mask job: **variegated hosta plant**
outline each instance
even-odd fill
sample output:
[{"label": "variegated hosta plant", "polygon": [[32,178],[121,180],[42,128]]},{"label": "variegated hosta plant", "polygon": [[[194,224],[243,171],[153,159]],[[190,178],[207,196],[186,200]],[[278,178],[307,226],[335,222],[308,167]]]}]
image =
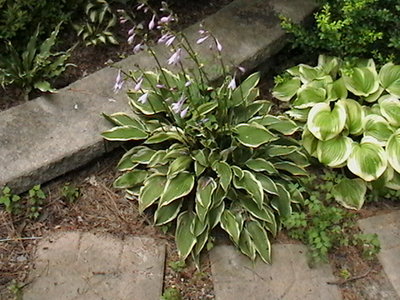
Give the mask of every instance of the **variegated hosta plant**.
[{"label": "variegated hosta plant", "polygon": [[351,65],[342,62],[336,58],[320,56],[317,67],[313,67],[302,64],[287,70],[284,76],[279,77],[274,88],[273,95],[281,101],[290,101],[290,110],[286,112],[295,119],[304,123],[302,143],[309,153],[322,163],[333,168],[347,167],[358,178],[345,180],[333,188],[333,195],[340,203],[349,208],[358,209],[362,206],[367,187],[376,190],[388,188],[400,190],[400,66],[389,63],[383,66],[378,72],[372,60],[359,61]]},{"label": "variegated hosta plant", "polygon": [[225,230],[234,244],[246,255],[253,260],[259,255],[264,262],[271,262],[270,236],[276,235],[280,227],[280,219],[291,214],[291,203],[302,201],[302,196],[292,185],[297,176],[306,176],[307,157],[294,139],[289,137],[299,129],[296,123],[284,116],[274,116],[269,114],[271,103],[265,100],[256,100],[259,94],[258,87],[259,73],[252,74],[237,87],[234,80],[229,76],[217,89],[182,73],[176,74],[162,68],[159,72],[145,72],[139,75],[129,74],[130,78],[141,86],[128,93],[133,114],[117,113],[106,117],[117,126],[103,133],[104,138],[111,141],[142,141],[127,152],[118,163],[118,169],[124,174],[115,181],[115,187],[126,189],[127,194],[138,202],[140,212],[148,211],[154,213],[154,223],[159,226],[171,224],[175,229],[176,244],[181,258],[186,259],[190,254],[197,262],[200,252],[208,245],[212,245],[211,231],[218,226]]}]

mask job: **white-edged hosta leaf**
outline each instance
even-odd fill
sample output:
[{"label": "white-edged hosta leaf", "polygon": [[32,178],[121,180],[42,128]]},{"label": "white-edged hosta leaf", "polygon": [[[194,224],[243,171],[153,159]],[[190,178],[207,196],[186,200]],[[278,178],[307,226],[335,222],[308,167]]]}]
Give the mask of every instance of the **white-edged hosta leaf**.
[{"label": "white-edged hosta leaf", "polygon": [[202,177],[198,180],[196,196],[196,201],[202,206],[207,209],[209,209],[212,203],[212,199],[213,193],[217,187],[217,183],[215,181],[212,177]]},{"label": "white-edged hosta leaf", "polygon": [[276,167],[275,169],[274,164],[262,158],[254,158],[256,159],[251,159],[246,162],[245,165],[250,169],[259,172],[265,171],[270,174],[276,174],[277,172]]},{"label": "white-edged hosta leaf", "polygon": [[239,142],[245,146],[254,148],[258,147],[263,144],[276,140],[277,136],[272,133],[263,126],[255,123],[249,124],[244,123],[237,125],[234,129],[237,134],[236,138]]},{"label": "white-edged hosta leaf", "polygon": [[130,116],[124,113],[120,112],[109,115],[103,113],[103,116],[108,120],[116,125],[121,126],[130,126],[135,127],[142,130],[142,131],[146,131],[146,128],[143,122],[136,117]]},{"label": "white-edged hosta leaf", "polygon": [[217,106],[218,108],[218,102],[216,101],[214,102],[207,102],[201,105],[196,109],[195,113],[201,115],[205,115],[210,112],[214,110]]},{"label": "white-edged hosta leaf", "polygon": [[336,137],[327,141],[318,141],[317,150],[317,156],[319,161],[324,164],[330,167],[339,167],[343,165],[346,161],[350,155],[352,150],[352,143],[353,143],[352,139],[346,136],[340,135]]},{"label": "white-edged hosta leaf", "polygon": [[332,110],[331,109],[329,103],[319,103],[314,106],[311,110],[308,117],[307,123],[307,127],[310,132],[318,139],[323,141],[331,139],[335,137],[341,133],[345,127],[347,114],[346,115],[346,110],[341,102],[337,102]]},{"label": "white-edged hosta leaf", "polygon": [[228,210],[224,210],[222,214],[220,222],[221,226],[221,228],[227,232],[235,244],[238,244],[240,236],[241,230],[240,225],[231,211]]},{"label": "white-edged hosta leaf", "polygon": [[386,142],[393,133],[393,130],[386,119],[379,115],[374,114],[370,114],[365,117],[364,122],[364,136],[370,136],[376,139],[381,142],[383,142],[383,145],[386,145]]},{"label": "white-edged hosta leaf", "polygon": [[337,71],[338,73],[339,63],[339,59],[336,57],[329,56],[323,55],[319,55],[318,60],[318,66],[322,71],[323,73],[328,74],[336,75]]},{"label": "white-edged hosta leaf", "polygon": [[393,96],[387,96],[389,97],[385,97],[382,101],[383,96],[379,99],[380,107],[381,114],[386,118],[391,125],[398,127],[400,126],[400,100],[397,98]]},{"label": "white-edged hosta leaf", "polygon": [[298,150],[294,152],[289,154],[284,158],[287,159],[288,159],[295,163],[297,165],[304,168],[309,166],[310,164],[309,157],[302,151]]},{"label": "white-edged hosta leaf", "polygon": [[274,165],[276,169],[285,171],[291,173],[292,175],[299,176],[308,176],[308,172],[303,168],[291,162],[287,161],[281,161],[279,162],[275,162]]},{"label": "white-edged hosta leaf", "polygon": [[182,137],[178,132],[168,131],[162,131],[162,129],[161,129],[151,133],[153,134],[149,137],[147,139],[145,142],[147,144],[152,144],[161,143],[168,140],[177,140],[182,142],[183,141]]},{"label": "white-edged hosta leaf", "polygon": [[374,67],[357,67],[353,68],[351,74],[343,74],[343,78],[347,89],[353,93],[354,95],[367,97],[378,90],[379,86],[378,75]]},{"label": "white-edged hosta leaf", "polygon": [[186,171],[190,166],[192,162],[192,158],[189,156],[181,156],[177,158],[171,163],[170,163],[167,175],[170,177],[172,177],[183,171]]},{"label": "white-edged hosta leaf", "polygon": [[283,82],[276,85],[275,86],[273,90],[272,95],[276,98],[282,101],[290,101],[291,98],[296,94],[298,89],[300,88],[300,83],[301,85],[300,79],[295,77],[287,80],[284,80]]},{"label": "white-edged hosta leaf", "polygon": [[294,108],[285,112],[288,116],[297,121],[306,122],[308,117],[309,112],[311,108],[301,109],[294,109]]},{"label": "white-edged hosta leaf", "polygon": [[290,154],[294,152],[299,148],[295,146],[271,145],[272,146],[270,146],[269,146],[267,150],[268,156],[272,157],[279,156],[284,156]]},{"label": "white-edged hosta leaf", "polygon": [[156,151],[150,148],[143,146],[139,146],[138,148],[139,150],[133,153],[130,158],[132,162],[137,163],[144,164],[148,164],[151,159],[156,152]]},{"label": "white-edged hosta leaf", "polygon": [[225,209],[225,203],[223,202],[221,202],[221,204],[211,209],[208,214],[208,220],[210,229],[212,229],[220,223],[221,218],[222,214]]},{"label": "white-edged hosta leaf", "polygon": [[255,175],[257,179],[261,184],[264,191],[270,194],[278,195],[278,191],[275,182],[269,177],[268,176],[261,173],[256,173]]},{"label": "white-edged hosta leaf", "polygon": [[138,151],[143,146],[136,146],[132,148],[123,155],[117,165],[117,169],[120,171],[124,171],[131,170],[137,166],[139,164],[132,162],[131,157],[132,154]]},{"label": "white-edged hosta leaf", "polygon": [[293,121],[289,119],[280,117],[279,119],[278,117],[278,121],[268,126],[267,126],[269,130],[274,130],[279,132],[283,134],[284,135],[291,135],[295,133],[299,128],[299,126]]},{"label": "white-edged hosta leaf", "polygon": [[328,89],[327,96],[328,94],[327,99],[329,101],[333,101],[339,99],[346,99],[348,95],[348,92],[344,83],[344,79],[343,78],[339,78],[327,86],[327,91]]},{"label": "white-edged hosta leaf", "polygon": [[214,163],[213,168],[214,170],[217,174],[220,180],[219,179],[219,183],[224,190],[227,191],[231,182],[232,178],[232,171],[230,167],[226,162],[222,161],[217,161],[219,162]]},{"label": "white-edged hosta leaf", "polygon": [[254,261],[256,257],[256,250],[253,242],[247,229],[245,228],[243,228],[243,229],[240,236],[239,245],[238,244],[239,249],[243,254],[247,256],[252,260]]},{"label": "white-edged hosta leaf", "polygon": [[168,161],[169,160],[165,158],[167,153],[167,151],[165,150],[157,150],[151,158],[148,163],[148,166],[149,168],[154,167],[158,165],[165,165]]},{"label": "white-edged hosta leaf", "polygon": [[166,104],[165,104],[163,99],[158,94],[152,93],[148,93],[147,95],[147,99],[144,101],[138,101],[139,97],[143,96],[143,94],[139,93],[134,93],[128,92],[128,95],[131,99],[130,104],[141,112],[146,115],[153,115],[157,113],[164,112],[166,111]]},{"label": "white-edged hosta leaf", "polygon": [[241,180],[244,176],[243,170],[237,166],[233,165],[232,167],[231,165],[231,169],[233,173],[233,174]]},{"label": "white-edged hosta leaf", "polygon": [[230,106],[237,106],[241,104],[245,101],[246,101],[249,96],[254,88],[256,87],[260,79],[260,74],[261,73],[257,72],[248,76],[232,93]]},{"label": "white-edged hosta leaf", "polygon": [[187,211],[180,213],[177,219],[177,225],[176,229],[175,238],[177,248],[180,259],[185,260],[192,250],[195,245],[197,241],[196,236],[192,233],[190,229],[193,222],[195,218],[195,214]]},{"label": "white-edged hosta leaf", "polygon": [[378,89],[376,92],[375,92],[371,94],[367,97],[364,97],[364,100],[367,102],[372,103],[376,101],[380,98],[382,93],[384,90],[380,85]]},{"label": "white-edged hosta leaf", "polygon": [[194,166],[195,174],[198,178],[206,169],[206,167],[202,165],[196,160],[195,162],[194,160]]},{"label": "white-edged hosta leaf", "polygon": [[312,67],[308,65],[304,64],[300,64],[299,66],[299,70],[300,78],[303,83],[308,83],[320,78],[325,75],[320,67]]},{"label": "white-edged hosta leaf", "polygon": [[183,172],[168,180],[166,184],[160,200],[160,206],[168,205],[170,203],[175,200],[185,196],[191,192],[193,188],[195,179],[193,175],[187,172]]},{"label": "white-edged hosta leaf", "polygon": [[233,179],[233,183],[236,189],[243,189],[247,191],[251,196],[253,196],[254,200],[260,208],[262,208],[264,200],[264,195],[262,185],[250,171],[244,170],[243,173],[243,178],[241,179],[235,176]]},{"label": "white-edged hosta leaf", "polygon": [[365,181],[359,178],[353,179],[344,178],[338,183],[333,187],[331,192],[334,197],[336,201],[346,208],[351,209],[359,210],[362,206],[364,202],[365,198],[366,191],[367,189]]},{"label": "white-edged hosta leaf", "polygon": [[294,108],[302,109],[312,107],[317,103],[325,102],[327,94],[325,89],[324,88],[312,86],[304,85],[298,90],[297,97],[293,102],[293,104],[292,104]]},{"label": "white-edged hosta leaf", "polygon": [[278,196],[273,197],[271,203],[271,204],[278,212],[281,217],[285,218],[290,216],[292,212],[291,203],[291,199],[290,194],[287,190],[282,184],[278,183],[275,185],[277,186]]},{"label": "white-edged hosta leaf", "polygon": [[347,165],[350,171],[354,174],[358,176],[366,181],[370,181],[378,179],[382,175],[385,170],[387,166],[387,155],[383,148],[380,146],[374,138],[370,138],[364,137],[360,144],[356,143],[353,143],[352,152],[348,158]]},{"label": "white-edged hosta leaf", "polygon": [[148,172],[144,170],[133,170],[123,174],[114,181],[113,186],[116,188],[129,188],[134,187],[140,184],[144,181],[148,174]]},{"label": "white-edged hosta leaf", "polygon": [[400,129],[399,129],[390,137],[387,143],[386,150],[387,155],[389,163],[396,172],[400,173]]},{"label": "white-edged hosta leaf", "polygon": [[387,181],[385,186],[390,189],[396,190],[400,190],[400,174],[398,172],[394,171],[393,170],[392,178],[389,178],[391,179]]},{"label": "white-edged hosta leaf", "polygon": [[146,209],[152,205],[161,195],[162,193],[167,180],[165,176],[157,175],[156,176],[152,176],[147,179],[144,183],[144,186],[140,189],[139,200],[138,198],[139,206],[139,212],[141,213]]},{"label": "white-edged hosta leaf", "polygon": [[158,207],[154,215],[155,225],[159,226],[164,225],[168,223],[176,218],[182,206],[182,200],[176,200],[178,201],[174,201],[168,205]]},{"label": "white-edged hosta leaf", "polygon": [[273,220],[270,215],[266,210],[264,207],[260,208],[257,205],[252,199],[246,198],[245,197],[239,199],[240,203],[244,209],[256,218],[270,223],[274,221]]},{"label": "white-edged hosta leaf", "polygon": [[123,141],[136,140],[140,140],[144,139],[148,137],[148,134],[144,131],[136,127],[130,126],[118,126],[113,128],[102,133],[102,136],[106,139],[112,141]]},{"label": "white-edged hosta leaf", "polygon": [[339,102],[342,103],[346,110],[347,115],[346,120],[346,127],[349,131],[350,134],[355,135],[360,135],[363,131],[363,120],[365,115],[364,112],[363,108],[357,101],[350,99],[339,100]]},{"label": "white-edged hosta leaf", "polygon": [[386,63],[381,69],[379,73],[379,79],[382,86],[385,89],[392,95],[397,96],[395,97],[400,97],[400,65],[395,65],[392,63]]},{"label": "white-edged hosta leaf", "polygon": [[262,260],[266,263],[271,263],[271,246],[267,233],[258,221],[247,221],[245,227],[248,231],[253,241],[256,250],[260,256]]},{"label": "white-edged hosta leaf", "polygon": [[316,152],[319,140],[308,130],[307,126],[305,126],[302,136],[302,145],[311,156],[315,156],[316,158]]}]

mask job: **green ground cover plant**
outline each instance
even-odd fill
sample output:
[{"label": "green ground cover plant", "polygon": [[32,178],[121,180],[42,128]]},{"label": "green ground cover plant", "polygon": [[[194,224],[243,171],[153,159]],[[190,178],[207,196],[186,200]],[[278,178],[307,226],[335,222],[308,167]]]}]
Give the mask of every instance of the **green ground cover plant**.
[{"label": "green ground cover plant", "polygon": [[349,57],[373,58],[382,65],[390,60],[400,64],[400,6],[397,0],[319,0],[320,7],[314,15],[314,22],[312,26],[304,26],[293,23],[290,19],[282,16],[282,27],[292,35],[294,46],[298,46],[309,52],[311,51],[318,54],[325,54],[342,58]]},{"label": "green ground cover plant", "polygon": [[[175,230],[175,238],[180,258],[184,261],[190,254],[198,266],[200,251],[212,248],[212,230],[217,226],[223,229],[241,252],[253,260],[258,256],[265,262],[271,262],[270,236],[275,236],[281,226],[281,219],[291,214],[293,202],[302,202],[303,198],[294,185],[297,176],[307,176],[305,168],[308,164],[307,157],[292,136],[299,129],[295,123],[284,116],[274,116],[270,114],[271,102],[259,98],[258,82],[260,77],[259,73],[253,73],[237,85],[235,77],[228,74],[224,61],[220,60],[223,77],[219,84],[211,84],[201,62],[184,35],[171,31],[170,23],[177,18],[163,6],[164,15],[158,16],[155,11],[148,25],[149,29],[161,27],[160,43],[166,44],[172,53],[167,63],[176,67],[174,72],[162,67],[158,58],[150,47],[145,48],[154,58],[159,67],[155,71],[139,70],[125,73],[120,72],[116,80],[115,90],[121,89],[124,82],[128,80],[134,83],[134,87],[128,91],[129,103],[134,114],[118,113],[104,116],[117,126],[101,134],[106,139],[112,141],[141,141],[121,158],[117,168],[124,173],[114,183],[114,187],[126,189],[127,195],[138,202],[140,212],[148,211],[154,213],[154,225],[167,227]],[[223,48],[218,39],[202,27],[197,44],[207,41],[220,57]],[[182,61],[183,56],[189,57],[196,66],[191,70],[184,67]],[[134,48],[139,50],[144,48],[143,37]],[[138,28],[132,34],[139,35]]]},{"label": "green ground cover plant", "polygon": [[381,67],[378,71],[373,60],[355,60],[351,63],[346,63],[336,57],[319,56],[318,65],[314,67],[302,64],[289,69],[281,76],[277,76],[273,94],[279,100],[288,102],[290,107],[286,113],[303,125],[302,144],[309,154],[328,167],[335,168],[347,167],[349,178],[345,178],[336,185],[332,192],[336,200],[347,208],[358,209],[363,205],[367,188],[379,195],[386,195],[389,189],[396,191],[400,189],[400,74],[400,66],[392,63],[388,63]]}]

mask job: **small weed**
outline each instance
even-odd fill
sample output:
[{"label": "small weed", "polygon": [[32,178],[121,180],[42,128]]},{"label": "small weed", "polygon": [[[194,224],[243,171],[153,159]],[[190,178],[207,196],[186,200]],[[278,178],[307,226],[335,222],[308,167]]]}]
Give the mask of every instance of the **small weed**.
[{"label": "small weed", "polygon": [[20,211],[20,203],[21,197],[17,195],[14,195],[9,187],[4,187],[0,194],[0,204],[4,204],[6,211],[12,214],[18,214]]},{"label": "small weed", "polygon": [[186,266],[186,265],[185,261],[179,260],[177,261],[175,261],[169,262],[168,266],[174,271],[177,272],[181,272]]},{"label": "small weed", "polygon": [[31,189],[29,190],[27,204],[28,202],[28,217],[32,219],[36,219],[39,217],[41,209],[42,209],[43,201],[46,197],[45,193],[42,190],[40,185],[36,185]]},{"label": "small weed", "polygon": [[376,257],[380,250],[381,249],[379,240],[377,234],[358,234],[354,236],[355,240],[352,242],[356,245],[360,246],[362,249],[362,254],[364,258],[370,260]]},{"label": "small weed", "polygon": [[181,300],[182,298],[180,291],[176,288],[172,287],[166,289],[161,297],[161,300]]},{"label": "small weed", "polygon": [[345,280],[349,279],[351,276],[351,274],[348,269],[341,269],[339,274],[341,278],[343,278]]},{"label": "small weed", "polygon": [[13,295],[14,295],[14,299],[18,300],[22,300],[22,289],[24,285],[20,283],[15,280],[12,280],[10,286],[9,284],[8,288]]},{"label": "small weed", "polygon": [[69,183],[65,183],[61,190],[62,197],[69,203],[72,203],[76,201],[81,195],[80,189]]}]

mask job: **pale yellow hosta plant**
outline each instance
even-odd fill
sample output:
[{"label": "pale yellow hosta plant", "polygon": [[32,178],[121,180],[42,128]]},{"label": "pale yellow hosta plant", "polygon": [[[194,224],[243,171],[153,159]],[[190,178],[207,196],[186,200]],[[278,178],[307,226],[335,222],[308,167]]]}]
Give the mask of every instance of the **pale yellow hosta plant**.
[{"label": "pale yellow hosta plant", "polygon": [[317,158],[321,163],[333,168],[345,167],[358,178],[344,180],[333,189],[333,193],[336,199],[347,208],[358,209],[363,205],[366,188],[400,190],[400,66],[389,63],[377,71],[373,60],[365,60],[356,62],[352,65],[344,63],[337,58],[320,56],[316,68],[302,64],[287,70],[284,75],[277,78],[273,93],[274,97],[282,101],[290,102],[292,108],[286,113],[304,125],[302,140],[303,145],[310,155]]}]

